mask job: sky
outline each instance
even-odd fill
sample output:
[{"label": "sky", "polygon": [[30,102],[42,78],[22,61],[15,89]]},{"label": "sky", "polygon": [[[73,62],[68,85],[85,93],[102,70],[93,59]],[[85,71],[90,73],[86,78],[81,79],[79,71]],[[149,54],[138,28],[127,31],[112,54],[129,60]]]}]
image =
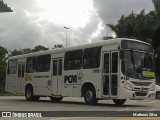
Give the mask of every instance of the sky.
[{"label": "sky", "polygon": [[[51,49],[57,44],[62,44],[66,47],[66,30],[67,32],[67,45],[71,46],[88,43],[99,41],[102,41],[104,36],[116,36],[110,29],[106,27],[106,24],[116,24],[122,15],[126,15],[126,16],[132,12],[137,13],[144,9],[146,13],[154,9],[154,4],[153,6],[152,0],[3,0],[13,11],[12,13],[0,13],[0,46],[2,46],[9,50],[17,49],[32,48],[38,45],[42,45],[46,47]],[[64,26],[70,28],[65,30]]]}]

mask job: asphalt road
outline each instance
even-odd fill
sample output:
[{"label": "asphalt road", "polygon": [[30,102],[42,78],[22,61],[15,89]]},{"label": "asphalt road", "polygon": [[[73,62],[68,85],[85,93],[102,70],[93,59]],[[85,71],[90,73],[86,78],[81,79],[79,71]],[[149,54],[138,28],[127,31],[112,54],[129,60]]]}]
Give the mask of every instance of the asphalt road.
[{"label": "asphalt road", "polygon": [[[17,120],[18,119],[29,119],[26,117],[31,117],[36,116],[40,118],[37,119],[47,120],[98,120],[150,120],[159,120],[160,118],[160,100],[127,100],[127,101],[124,105],[120,106],[116,106],[111,100],[107,100],[99,101],[99,103],[95,106],[89,106],[85,104],[83,98],[65,98],[59,103],[54,103],[48,98],[42,97],[44,98],[40,98],[40,101],[34,102],[32,102],[26,101],[24,96],[1,96],[0,99],[0,116],[2,116],[3,114],[4,119],[13,119]],[[11,118],[6,116],[10,115],[9,114],[13,117]],[[32,119],[36,119],[38,118],[29,118]],[[3,118],[1,117],[0,117],[1,120]]]}]

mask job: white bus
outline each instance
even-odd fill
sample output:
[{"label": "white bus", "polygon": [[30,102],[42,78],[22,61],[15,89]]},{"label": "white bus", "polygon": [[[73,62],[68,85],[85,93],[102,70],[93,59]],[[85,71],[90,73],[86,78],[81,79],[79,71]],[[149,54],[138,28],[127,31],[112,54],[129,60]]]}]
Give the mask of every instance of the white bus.
[{"label": "white bus", "polygon": [[138,40],[123,38],[114,39],[83,45],[76,46],[65,48],[43,51],[11,57],[8,59],[8,63],[6,77],[6,83],[5,88],[7,92],[18,94],[24,94],[27,101],[34,101],[39,100],[40,97],[50,97],[51,100],[55,102],[61,101],[63,97],[84,97],[85,103],[89,105],[94,105],[100,100],[113,100],[114,104],[121,105],[125,103],[126,99],[155,99],[155,86],[154,61],[154,56],[152,46],[149,44]]}]

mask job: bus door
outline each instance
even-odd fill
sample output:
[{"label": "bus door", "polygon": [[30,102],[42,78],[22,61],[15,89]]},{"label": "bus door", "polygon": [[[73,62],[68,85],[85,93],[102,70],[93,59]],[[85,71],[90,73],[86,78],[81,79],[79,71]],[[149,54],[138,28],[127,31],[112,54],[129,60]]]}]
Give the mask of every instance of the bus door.
[{"label": "bus door", "polygon": [[61,92],[62,88],[61,90],[62,82],[62,67],[63,59],[61,58],[54,58],[52,61],[52,70],[53,68],[52,73],[52,94],[57,95],[61,95]]},{"label": "bus door", "polygon": [[103,55],[103,95],[107,97],[115,97],[117,96],[118,84],[118,52],[112,51],[110,52],[105,52]]},{"label": "bus door", "polygon": [[21,87],[24,80],[24,75],[25,63],[18,63],[18,74],[17,85],[16,90],[17,88],[16,93],[21,93],[22,92],[22,88]]}]

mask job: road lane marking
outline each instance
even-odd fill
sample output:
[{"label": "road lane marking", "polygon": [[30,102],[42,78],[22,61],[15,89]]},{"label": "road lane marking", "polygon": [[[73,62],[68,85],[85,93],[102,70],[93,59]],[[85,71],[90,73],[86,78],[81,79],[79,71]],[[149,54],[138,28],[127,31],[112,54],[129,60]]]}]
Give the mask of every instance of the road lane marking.
[{"label": "road lane marking", "polygon": [[128,107],[126,108],[118,110],[121,111],[126,111],[127,110],[128,112],[129,108]]}]

